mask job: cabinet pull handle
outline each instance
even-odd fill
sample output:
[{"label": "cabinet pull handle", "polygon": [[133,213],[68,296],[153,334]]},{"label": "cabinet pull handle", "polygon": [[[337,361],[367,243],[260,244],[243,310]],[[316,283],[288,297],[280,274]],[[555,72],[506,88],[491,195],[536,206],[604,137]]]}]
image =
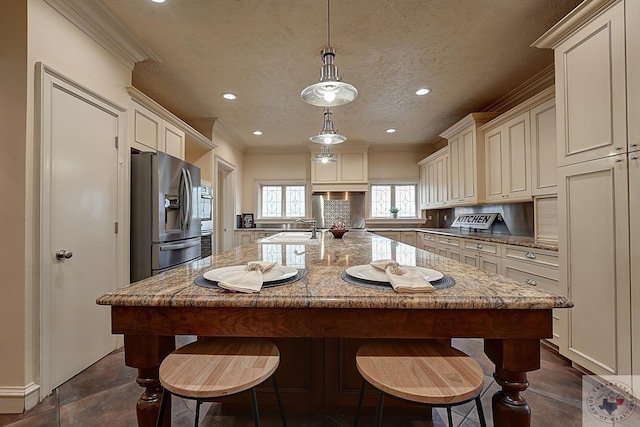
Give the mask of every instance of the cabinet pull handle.
[{"label": "cabinet pull handle", "polygon": [[638,143],[633,143],[629,146],[633,147],[637,147],[638,145]]},{"label": "cabinet pull handle", "polygon": [[631,157],[631,160],[637,160],[638,158],[638,157],[634,155],[634,156]]},{"label": "cabinet pull handle", "polygon": [[535,254],[531,252],[527,252],[525,256],[530,259],[535,259],[536,257],[536,255]]},{"label": "cabinet pull handle", "polygon": [[533,286],[537,286],[537,282],[535,280],[528,278],[530,279],[526,279],[526,283],[529,285]]},{"label": "cabinet pull handle", "polygon": [[618,151],[622,150],[623,147],[619,146],[614,148],[616,149],[614,150]]},{"label": "cabinet pull handle", "polygon": [[451,243],[451,239],[447,238],[446,241],[446,243]]},{"label": "cabinet pull handle", "polygon": [[616,163],[620,163],[624,161],[621,159],[616,159],[615,161]]},{"label": "cabinet pull handle", "polygon": [[482,249],[483,247],[483,245],[481,244],[476,244],[476,248],[478,249]]}]

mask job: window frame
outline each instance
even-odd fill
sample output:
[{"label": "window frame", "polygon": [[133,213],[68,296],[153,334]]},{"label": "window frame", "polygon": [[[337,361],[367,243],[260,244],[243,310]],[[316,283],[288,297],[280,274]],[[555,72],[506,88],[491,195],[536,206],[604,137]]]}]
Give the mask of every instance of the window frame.
[{"label": "window frame", "polygon": [[[420,219],[419,192],[419,183],[414,181],[406,182],[408,181],[381,181],[379,182],[371,182],[369,186],[369,201],[368,206],[369,213],[368,217],[373,220],[409,220]],[[411,217],[408,216],[404,217],[399,216],[394,219],[389,211],[386,216],[373,216],[373,205],[374,201],[372,196],[373,192],[373,186],[391,186],[391,196],[390,207],[395,206],[395,186],[413,186],[415,190],[414,195],[415,214]]]},{"label": "window frame", "polygon": [[[257,199],[256,212],[256,218],[263,222],[267,222],[272,221],[279,222],[294,221],[301,218],[304,219],[309,218],[311,204],[310,185],[305,181],[256,181],[256,188]],[[304,216],[294,216],[264,217],[262,210],[262,192],[264,186],[276,186],[281,187],[282,193],[282,206],[283,214],[286,215],[286,187],[299,186],[304,187],[304,199],[305,212]]]}]

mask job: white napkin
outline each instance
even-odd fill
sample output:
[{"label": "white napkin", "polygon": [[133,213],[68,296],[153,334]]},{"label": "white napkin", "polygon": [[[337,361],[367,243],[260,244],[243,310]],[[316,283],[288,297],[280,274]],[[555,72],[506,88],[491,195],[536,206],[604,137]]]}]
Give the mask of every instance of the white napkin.
[{"label": "white napkin", "polygon": [[230,290],[238,292],[251,293],[259,292],[263,283],[263,272],[267,272],[274,267],[275,263],[264,261],[253,261],[248,263],[246,268],[243,272],[218,282],[218,286]]},{"label": "white napkin", "polygon": [[385,272],[394,290],[398,292],[433,292],[434,290],[433,286],[421,275],[417,272],[402,268],[395,260],[378,260],[370,263],[370,265],[377,269],[381,270]]}]

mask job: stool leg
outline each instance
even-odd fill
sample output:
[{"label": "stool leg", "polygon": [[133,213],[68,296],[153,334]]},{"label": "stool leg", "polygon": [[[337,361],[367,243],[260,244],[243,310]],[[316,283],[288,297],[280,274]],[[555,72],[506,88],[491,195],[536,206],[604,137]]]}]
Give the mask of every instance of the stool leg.
[{"label": "stool leg", "polygon": [[280,413],[283,427],[287,427],[286,420],[281,400],[278,386],[276,381],[275,374],[272,377],[276,398]]},{"label": "stool leg", "polygon": [[160,407],[157,420],[156,426],[158,427],[162,427],[165,411],[166,411],[167,401],[169,401],[170,392],[168,390],[164,389],[162,394]]},{"label": "stool leg", "polygon": [[452,413],[451,408],[452,407],[447,407],[447,412],[449,427],[453,427]]},{"label": "stool leg", "polygon": [[252,410],[254,418],[255,427],[260,427],[259,414],[257,401],[256,388],[252,387],[250,391],[251,392],[252,406]]},{"label": "stool leg", "polygon": [[481,402],[480,398],[479,396],[475,398],[477,409],[479,419],[481,426],[482,427],[486,427],[486,422]]},{"label": "stool leg", "polygon": [[354,427],[358,427],[359,418],[361,410],[366,383],[366,380],[363,379],[361,387],[357,406],[357,410],[354,422]]},{"label": "stool leg", "polygon": [[199,423],[199,417],[201,401],[200,399],[196,399],[196,407],[195,418],[195,422],[194,427],[198,427]]},{"label": "stool leg", "polygon": [[376,416],[375,414],[376,419],[375,423],[376,427],[381,427],[382,416],[383,402],[384,394],[380,391],[378,391],[378,399],[376,409]]}]

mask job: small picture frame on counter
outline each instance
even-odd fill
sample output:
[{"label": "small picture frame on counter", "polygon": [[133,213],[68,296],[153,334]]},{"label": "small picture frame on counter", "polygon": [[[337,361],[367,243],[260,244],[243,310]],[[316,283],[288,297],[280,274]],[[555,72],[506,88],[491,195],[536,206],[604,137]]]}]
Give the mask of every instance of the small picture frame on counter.
[{"label": "small picture frame on counter", "polygon": [[254,226],[254,218],[253,213],[243,213],[242,216],[242,228],[253,228]]}]

